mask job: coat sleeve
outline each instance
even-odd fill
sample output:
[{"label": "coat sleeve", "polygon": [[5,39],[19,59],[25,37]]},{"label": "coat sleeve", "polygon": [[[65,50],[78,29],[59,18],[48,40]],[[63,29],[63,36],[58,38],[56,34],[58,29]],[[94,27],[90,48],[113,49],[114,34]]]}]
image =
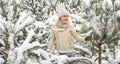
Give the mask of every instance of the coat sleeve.
[{"label": "coat sleeve", "polygon": [[51,52],[52,49],[55,44],[55,35],[53,30],[51,29],[50,35],[50,39],[48,45],[47,51],[50,52]]},{"label": "coat sleeve", "polygon": [[78,34],[74,28],[73,26],[72,26],[70,31],[72,36],[74,36],[72,37],[81,42],[85,42],[85,38],[80,36],[79,34],[78,36]]}]

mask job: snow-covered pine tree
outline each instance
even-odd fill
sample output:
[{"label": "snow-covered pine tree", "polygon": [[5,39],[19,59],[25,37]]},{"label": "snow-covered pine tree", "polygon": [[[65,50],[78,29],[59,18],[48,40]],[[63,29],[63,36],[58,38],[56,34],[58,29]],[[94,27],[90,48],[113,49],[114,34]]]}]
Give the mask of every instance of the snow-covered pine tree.
[{"label": "snow-covered pine tree", "polygon": [[[1,64],[5,63],[14,64],[40,64],[51,64],[55,63],[62,64],[72,62],[75,60],[86,59],[91,62],[97,60],[98,56],[98,52],[102,54],[99,54],[99,64],[101,63],[104,64],[112,64],[115,62],[114,59],[116,59],[116,62],[120,58],[115,56],[120,52],[115,52],[115,50],[117,50],[118,41],[120,38],[119,28],[120,24],[119,19],[119,11],[120,9],[119,4],[119,0],[8,0],[0,0],[0,62]],[[63,4],[70,13],[70,18],[71,18],[78,33],[83,36],[87,36],[91,35],[92,39],[90,42],[82,43],[77,43],[77,41],[74,41],[75,50],[76,54],[77,57],[69,58],[65,56],[57,56],[56,51],[54,51],[54,55],[50,54],[49,54],[45,51],[49,39],[50,25],[57,16],[56,17],[56,12],[57,6],[61,5],[61,3]],[[97,64],[98,62],[93,62]],[[100,56],[102,56],[101,60]],[[78,60],[77,62],[74,63],[78,63]]]}]

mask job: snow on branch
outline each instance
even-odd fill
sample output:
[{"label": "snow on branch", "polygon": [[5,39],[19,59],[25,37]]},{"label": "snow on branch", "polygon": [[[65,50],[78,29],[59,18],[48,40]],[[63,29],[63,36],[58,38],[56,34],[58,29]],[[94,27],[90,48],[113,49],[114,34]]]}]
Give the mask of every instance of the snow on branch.
[{"label": "snow on branch", "polygon": [[16,24],[16,26],[17,26],[24,22],[25,19],[29,16],[27,12],[26,11],[22,11],[24,12],[21,12],[20,16]]},{"label": "snow on branch", "polygon": [[[116,50],[117,54],[116,56],[117,56],[115,59],[115,61],[116,63],[120,63],[120,50],[118,49]],[[120,45],[120,39],[118,42],[118,45]]]},{"label": "snow on branch", "polygon": [[0,57],[0,64],[3,64],[4,63],[4,59]]},{"label": "snow on branch", "polygon": [[81,61],[86,62],[90,64],[93,64],[94,62],[90,59],[83,57],[72,57],[68,59],[68,63],[71,63],[76,61],[81,62],[79,61],[83,62]]},{"label": "snow on branch", "polygon": [[15,50],[18,50],[17,54],[17,58],[16,58],[14,63],[17,64],[19,64],[24,58],[24,57],[23,53],[28,50],[32,48],[40,45],[39,42],[32,42],[34,43],[24,45],[20,45],[22,46]]},{"label": "snow on branch", "polygon": [[120,8],[120,0],[115,0],[114,5],[115,10],[119,10]]},{"label": "snow on branch", "polygon": [[83,0],[83,1],[85,8],[89,8],[91,6],[90,1],[91,0]]},{"label": "snow on branch", "polygon": [[45,50],[41,49],[36,49],[38,50],[32,50],[32,53],[34,53],[38,55],[38,56],[42,56],[45,60],[49,60],[49,58],[50,60],[49,55]]},{"label": "snow on branch", "polygon": [[50,58],[47,60],[43,60],[39,63],[44,64],[63,64],[68,63],[66,64],[77,62],[85,62],[90,64],[94,64],[94,63],[91,59],[84,57],[70,57],[70,58],[64,55],[52,55],[51,58]]},{"label": "snow on branch", "polygon": [[52,55],[52,57],[48,60],[43,60],[42,59],[41,64],[52,64],[56,63],[59,64],[63,64],[67,63],[68,59],[68,57],[64,55],[56,56],[58,55]]},{"label": "snow on branch", "polygon": [[83,48],[83,47],[78,45],[74,45],[74,48],[78,49],[87,53],[90,55],[92,55],[91,50],[90,52],[87,48]]},{"label": "snow on branch", "polygon": [[15,50],[19,52],[17,52],[17,57],[15,61],[16,64],[20,64],[18,63],[25,58],[22,57],[24,57],[23,54],[25,51],[30,49],[36,46],[39,46],[40,45],[39,42],[35,42],[29,43],[33,35],[35,35],[33,30],[31,30],[28,35],[27,37],[21,46],[15,49]]},{"label": "snow on branch", "polygon": [[3,19],[0,17],[0,30],[6,31],[5,30],[5,28],[3,24],[5,23]]},{"label": "snow on branch", "polygon": [[45,0],[48,6],[49,5],[55,5],[56,4],[58,0]]},{"label": "snow on branch", "polygon": [[120,17],[120,10],[118,10],[116,14],[117,17]]},{"label": "snow on branch", "polygon": [[110,0],[104,0],[102,4],[102,7],[104,11],[109,11],[113,10],[113,8],[112,1]]},{"label": "snow on branch", "polygon": [[82,23],[85,21],[82,17],[77,15],[71,14],[70,13],[70,17],[74,18],[81,22]]},{"label": "snow on branch", "polygon": [[31,17],[29,13],[25,12],[23,12],[23,14],[22,12],[18,21],[15,25],[15,33],[19,32],[22,28],[23,29],[26,25],[28,25],[34,21],[34,18]]},{"label": "snow on branch", "polygon": [[58,64],[63,64],[67,63],[68,59],[68,57],[64,55],[59,55],[61,56],[53,56],[51,57],[51,61],[52,61],[56,60]]},{"label": "snow on branch", "polygon": [[45,24],[47,24],[51,25],[55,23],[55,19],[56,21],[58,18],[58,17],[55,13],[54,15],[48,18],[45,22]]}]

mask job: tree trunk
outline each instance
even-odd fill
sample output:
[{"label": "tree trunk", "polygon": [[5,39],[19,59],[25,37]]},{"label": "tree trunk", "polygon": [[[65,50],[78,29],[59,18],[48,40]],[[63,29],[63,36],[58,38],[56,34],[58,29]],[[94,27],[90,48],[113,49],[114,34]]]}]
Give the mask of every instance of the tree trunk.
[{"label": "tree trunk", "polygon": [[94,51],[95,47],[94,49],[94,44],[92,42],[92,56],[94,56],[95,52]]},{"label": "tree trunk", "polygon": [[115,60],[115,45],[116,47],[115,43],[113,49],[113,55]]},{"label": "tree trunk", "polygon": [[101,64],[101,42],[98,44],[99,50],[98,56],[99,54],[98,60],[98,64]]},{"label": "tree trunk", "polygon": [[5,47],[6,53],[4,57],[5,63],[3,64],[8,64],[7,59],[8,55],[8,51],[10,48],[9,42],[8,39],[9,35],[4,41],[6,46]]}]

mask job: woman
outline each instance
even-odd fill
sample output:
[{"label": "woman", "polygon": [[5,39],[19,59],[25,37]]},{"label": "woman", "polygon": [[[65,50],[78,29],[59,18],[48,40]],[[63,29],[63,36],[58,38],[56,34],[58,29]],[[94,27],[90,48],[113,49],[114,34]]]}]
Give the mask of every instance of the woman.
[{"label": "woman", "polygon": [[56,23],[51,26],[50,40],[48,44],[48,48],[47,51],[50,52],[51,52],[52,49],[55,44],[56,44],[56,47],[60,55],[67,55],[68,57],[72,57],[73,56],[73,52],[74,48],[72,44],[72,38],[74,38],[79,41],[82,42],[86,41],[84,40],[86,39],[78,35],[76,31],[73,26],[72,21],[70,21],[70,19],[68,17],[68,12],[65,8],[61,8],[60,10],[59,8],[58,15],[59,18],[54,22]]}]

